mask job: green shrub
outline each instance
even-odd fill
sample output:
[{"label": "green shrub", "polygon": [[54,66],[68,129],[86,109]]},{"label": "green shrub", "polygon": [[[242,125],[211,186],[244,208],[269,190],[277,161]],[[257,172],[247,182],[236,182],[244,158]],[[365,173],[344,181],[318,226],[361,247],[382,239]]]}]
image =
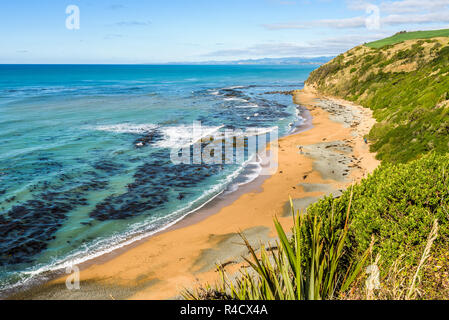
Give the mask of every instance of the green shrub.
[{"label": "green shrub", "polygon": [[[351,243],[347,245],[351,250],[354,259],[368,248],[374,236],[375,242],[374,253],[379,253],[388,264],[404,253],[407,263],[414,263],[420,254],[421,244],[425,243],[435,218],[440,224],[440,236],[436,242],[448,244],[449,236],[449,157],[431,154],[406,164],[385,164],[380,167],[371,175],[353,188],[353,193],[350,235]],[[348,208],[351,191],[347,190],[339,199],[328,197],[312,205],[308,210],[309,215],[324,217],[332,207],[336,215],[341,216]]]}]

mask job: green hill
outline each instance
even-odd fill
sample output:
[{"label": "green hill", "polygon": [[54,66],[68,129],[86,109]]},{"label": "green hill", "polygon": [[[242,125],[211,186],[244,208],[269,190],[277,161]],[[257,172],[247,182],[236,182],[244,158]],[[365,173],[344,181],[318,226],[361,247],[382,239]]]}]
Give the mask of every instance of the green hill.
[{"label": "green hill", "polygon": [[387,45],[392,45],[408,40],[423,39],[427,39],[437,37],[449,37],[449,29],[444,29],[440,30],[421,31],[411,32],[401,32],[394,35],[388,38],[383,39],[365,44],[366,46],[377,49]]},{"label": "green hill", "polygon": [[372,151],[377,151],[379,159],[391,162],[407,162],[431,151],[441,154],[447,152],[449,143],[449,38],[439,37],[423,40],[410,40],[376,49],[365,46],[359,46],[337,57],[313,72],[306,83],[323,93],[353,101],[372,109],[377,122],[368,136],[372,143]]}]

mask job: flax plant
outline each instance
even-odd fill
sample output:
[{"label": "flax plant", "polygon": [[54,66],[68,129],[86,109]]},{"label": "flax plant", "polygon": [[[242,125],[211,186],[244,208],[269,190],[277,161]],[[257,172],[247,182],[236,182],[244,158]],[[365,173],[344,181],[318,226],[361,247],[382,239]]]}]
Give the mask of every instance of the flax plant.
[{"label": "flax plant", "polygon": [[[316,300],[337,298],[340,292],[346,291],[361,271],[368,255],[368,249],[356,264],[351,264],[345,267],[341,260],[345,254],[345,242],[348,238],[350,207],[350,203],[347,211],[345,224],[343,229],[334,228],[331,222],[328,232],[329,236],[325,239],[322,232],[323,222],[317,215],[313,216],[294,211],[293,204],[290,198],[294,222],[291,239],[290,240],[276,217],[274,222],[278,237],[277,250],[269,250],[263,245],[258,255],[243,233],[241,236],[249,252],[250,258],[244,257],[244,259],[249,266],[248,270],[243,271],[236,277],[232,279],[224,272],[223,268],[218,268],[221,278],[219,283],[213,290],[209,287],[207,296],[185,290],[183,297],[189,299],[201,299],[217,297],[224,299],[251,300]],[[308,237],[309,247],[306,251],[301,231],[304,224],[309,228]],[[332,211],[329,219],[335,219]]]}]

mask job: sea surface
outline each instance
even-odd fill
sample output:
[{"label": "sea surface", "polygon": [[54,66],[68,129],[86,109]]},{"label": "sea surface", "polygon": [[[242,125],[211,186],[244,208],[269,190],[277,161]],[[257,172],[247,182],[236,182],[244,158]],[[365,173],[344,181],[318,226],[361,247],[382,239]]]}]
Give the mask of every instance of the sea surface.
[{"label": "sea surface", "polygon": [[300,89],[314,66],[172,66],[156,65],[0,65],[0,291],[35,281],[48,272],[82,262],[149,235],[178,221],[220,194],[236,190],[239,185],[252,181],[260,173],[260,164],[248,155],[244,164],[206,165],[173,164],[170,159],[170,150],[190,144],[201,137],[192,137],[192,123],[198,120],[209,134],[227,128],[237,129],[278,127],[280,136],[288,134],[303,121],[290,96],[271,92]]}]

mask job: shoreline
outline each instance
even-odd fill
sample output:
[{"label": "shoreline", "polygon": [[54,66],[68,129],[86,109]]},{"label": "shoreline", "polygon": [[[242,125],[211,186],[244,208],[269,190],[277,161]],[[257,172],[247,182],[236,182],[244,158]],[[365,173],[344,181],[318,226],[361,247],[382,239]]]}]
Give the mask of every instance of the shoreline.
[{"label": "shoreline", "polygon": [[[210,216],[216,214],[223,208],[230,205],[244,194],[252,192],[261,192],[261,186],[266,179],[270,177],[266,175],[258,175],[256,178],[246,183],[240,184],[236,190],[226,193],[226,190],[216,195],[180,218],[140,238],[134,239],[130,238],[129,243],[125,243],[109,251],[101,253],[97,256],[89,258],[75,265],[81,270],[83,270],[97,263],[104,263],[125,252],[141,244],[158,235],[168,232],[187,227],[193,224],[198,223]],[[48,283],[65,275],[65,267],[43,272],[37,279],[30,280],[30,283],[22,284],[6,290],[0,295],[0,299],[9,299],[23,296],[35,291],[44,286]],[[308,130],[313,127],[312,122],[312,117],[308,109],[298,104],[296,109],[301,111],[301,116],[304,120],[304,122],[286,135],[284,137],[301,133]],[[235,178],[237,179],[246,172],[243,171]],[[290,91],[284,94],[292,95]]]},{"label": "shoreline", "polygon": [[[237,189],[229,192],[223,191],[214,196],[196,208],[187,213],[178,219],[147,234],[138,235],[113,248],[109,251],[101,252],[97,255],[90,257],[75,265],[82,270],[99,263],[104,263],[125,252],[145,242],[154,237],[164,233],[187,227],[193,224],[198,223],[212,215],[216,214],[223,208],[230,205],[244,194],[252,192],[262,192],[260,187],[265,180],[271,176],[259,175],[256,178],[248,182],[238,185]],[[65,275],[65,267],[61,267],[56,269],[45,271],[38,275],[36,279],[30,279],[28,283],[21,284],[15,287],[4,290],[0,295],[0,299],[13,299],[18,298],[40,289],[49,283]],[[308,109],[300,105],[296,105],[297,111],[305,121],[288,133],[284,137],[301,133],[308,130],[313,127],[312,122],[312,117]],[[235,179],[246,173],[244,169]],[[283,94],[292,95],[292,92],[283,92]]]},{"label": "shoreline", "polygon": [[[232,273],[240,268],[242,261],[235,257],[246,254],[238,244],[239,238],[236,231],[243,230],[251,242],[260,241],[265,242],[273,238],[275,234],[272,219],[276,215],[281,215],[280,220],[285,227],[291,227],[291,218],[284,214],[284,207],[288,200],[289,193],[294,199],[295,207],[301,208],[316,200],[324,194],[334,193],[366,175],[377,167],[378,163],[359,137],[374,124],[364,110],[359,110],[360,123],[352,122],[356,115],[345,118],[350,112],[341,111],[339,116],[333,109],[336,100],[327,106],[316,98],[332,102],[332,98],[321,97],[308,88],[301,92],[295,91],[293,99],[298,106],[305,106],[311,114],[313,127],[305,131],[295,132],[279,139],[279,171],[272,176],[260,176],[250,183],[240,186],[238,190],[206,205],[168,228],[99,257],[81,264],[81,290],[70,291],[65,288],[65,276],[13,295],[13,299],[165,299],[177,297],[180,290],[208,282],[213,282],[216,277],[214,267],[217,262],[227,264],[226,271]],[[329,149],[332,154],[342,154],[344,171],[337,168],[331,172],[323,172],[323,168],[318,165],[321,160],[329,160]],[[353,140],[352,150],[348,153],[343,146]],[[306,152],[298,152],[298,145],[302,146]],[[362,108],[346,104],[345,108]],[[351,162],[349,155],[358,160]],[[334,144],[340,142],[337,146],[321,144]],[[355,132],[356,139],[351,135]]]}]

